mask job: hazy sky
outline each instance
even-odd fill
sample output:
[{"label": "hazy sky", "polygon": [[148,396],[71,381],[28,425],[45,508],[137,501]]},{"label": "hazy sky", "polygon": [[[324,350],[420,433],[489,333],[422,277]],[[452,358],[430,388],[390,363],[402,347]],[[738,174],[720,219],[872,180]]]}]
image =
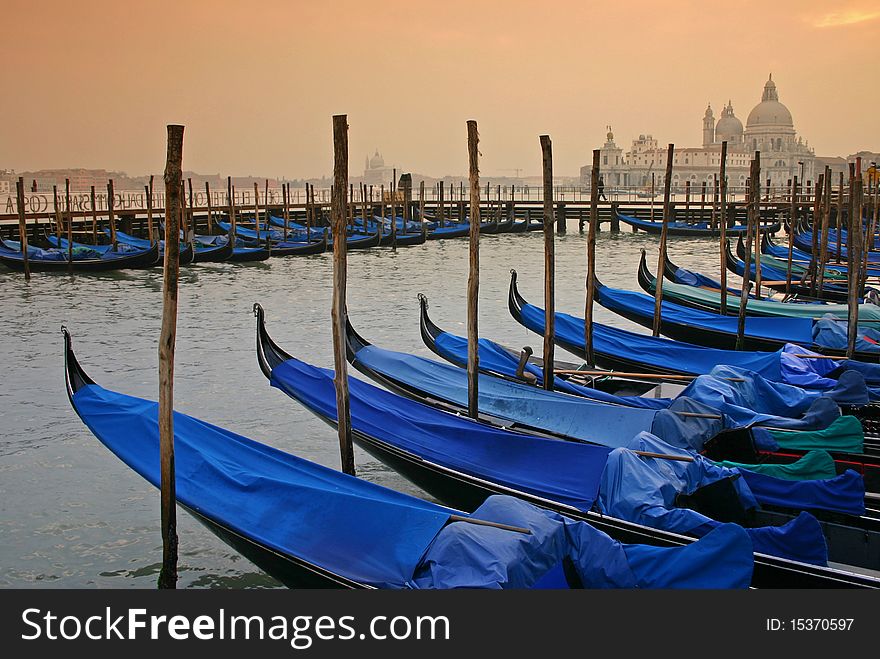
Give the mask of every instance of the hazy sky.
[{"label": "hazy sky", "polygon": [[877,127],[880,104],[880,5],[877,0],[715,1],[529,1],[268,0],[237,2],[220,0],[76,1],[3,0],[0,80],[4,102],[0,130],[0,168],[30,169],[77,166],[124,170],[133,175],[163,170],[166,123],[185,124],[184,168],[206,173],[297,177],[329,174],[332,167],[331,114],[349,116],[351,172],[360,175],[367,152],[379,147],[388,165],[435,176],[466,172],[466,119],[479,121],[483,177],[540,173],[539,133],[551,134],[557,175],[574,175],[602,142],[609,122],[624,149],[638,133],[651,133],[663,144],[700,145],[702,112],[710,101],[717,115],[729,97],[743,124],[771,71],[783,102],[791,109],[797,131],[822,155],[845,155],[860,149],[880,150]]}]

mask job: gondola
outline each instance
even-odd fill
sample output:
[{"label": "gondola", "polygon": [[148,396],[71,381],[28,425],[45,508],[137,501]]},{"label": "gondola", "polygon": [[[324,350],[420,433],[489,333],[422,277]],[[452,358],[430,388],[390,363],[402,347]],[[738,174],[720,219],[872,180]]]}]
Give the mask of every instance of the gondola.
[{"label": "gondola", "polygon": [[328,244],[327,236],[325,233],[319,240],[308,242],[281,242],[272,245],[270,251],[272,256],[301,256],[321,254],[327,250]]},{"label": "gondola", "polygon": [[[616,378],[612,372],[604,378],[595,377],[586,380],[589,385],[558,377],[554,377],[554,390],[608,404],[653,410],[668,409],[677,401],[687,397],[731,419],[740,429],[722,432],[699,445],[700,435],[694,434],[690,446],[715,460],[728,460],[744,463],[790,464],[800,460],[812,449],[828,450],[838,474],[851,468],[861,474],[869,491],[880,492],[880,455],[875,424],[864,420],[865,411],[875,406],[850,407],[847,403],[859,399],[858,382],[850,393],[843,386],[827,400],[817,401],[818,397],[829,395],[767,381],[754,373],[728,367],[716,367],[710,375],[701,376],[684,388],[679,384],[668,397],[656,396],[659,392],[634,389],[640,383]],[[511,381],[539,386],[543,383],[540,359],[520,365],[521,356],[514,351],[484,338],[479,338],[480,372]],[[423,341],[432,351],[453,364],[463,368],[467,366],[467,340],[438,328],[427,315],[427,301],[423,299],[420,324]],[[678,404],[677,408],[694,413],[706,412],[698,407]],[[578,366],[555,361],[555,368],[574,369]],[[840,417],[841,409],[860,415]],[[872,433],[870,440],[864,438],[869,427]],[[770,427],[768,442],[764,426]],[[395,390],[395,383],[382,383]],[[605,390],[595,389],[598,382]],[[524,380],[523,370],[530,375]]]},{"label": "gondola", "polygon": [[[837,264],[835,251],[829,245],[826,264],[826,286],[828,280],[836,277],[843,280],[837,285],[845,288],[848,270],[848,265],[845,261]],[[787,265],[788,256],[788,245],[777,245],[770,236],[762,236],[762,252],[770,255]],[[813,259],[812,255],[792,246],[792,259],[802,265],[809,265]],[[880,277],[880,266],[868,263],[868,277]]]},{"label": "gondola", "polygon": [[450,225],[439,226],[428,232],[427,240],[431,240],[448,239],[462,237],[469,235],[469,224],[465,223],[458,223]]},{"label": "gondola", "polygon": [[[747,315],[788,318],[818,318],[831,313],[834,317],[844,320],[848,318],[848,305],[821,302],[807,303],[788,303],[765,299],[749,299],[747,306]],[[663,299],[682,305],[718,313],[721,308],[720,293],[692,286],[668,282],[663,287]],[[880,306],[863,302],[859,307],[859,324],[869,328],[875,325],[880,326]],[[643,290],[652,295],[654,294],[655,277],[648,269],[644,256],[641,257],[638,272],[638,283]],[[727,315],[738,315],[738,300],[732,303],[728,300]],[[729,258],[733,258],[728,249]]]},{"label": "gondola", "polygon": [[[685,536],[644,526],[592,511],[596,469],[604,467],[608,454],[605,448],[532,437],[503,431],[421,405],[351,378],[352,439],[363,449],[440,500],[467,510],[477,508],[490,494],[505,493],[567,516],[589,522],[621,542],[635,541],[668,546],[692,541]],[[314,368],[288,355],[270,339],[261,320],[263,312],[258,306],[257,361],[270,382],[331,425],[335,425],[335,395],[331,371]],[[877,587],[880,583],[875,578],[757,553],[755,557],[755,570],[752,585],[759,587]],[[393,397],[399,407],[384,408],[387,397]],[[444,446],[437,443],[438,431],[449,440]],[[551,454],[555,469],[545,469]]]},{"label": "gondola", "polygon": [[[820,354],[846,356],[846,322],[830,319],[750,317],[744,318],[743,349],[774,352],[789,344],[798,344]],[[663,335],[676,340],[714,348],[736,350],[739,320],[732,316],[722,315],[664,300],[661,302],[660,331]],[[655,302],[654,298],[643,293],[607,287],[596,279],[595,302],[615,313],[648,328],[653,327]],[[861,337],[857,342],[858,349],[852,358],[877,364],[880,359],[880,347]],[[641,251],[641,265],[645,260],[645,250]]]},{"label": "gondola", "polygon": [[[679,411],[689,414],[712,413],[713,409],[682,396],[663,411],[639,409],[590,401],[565,394],[535,389],[524,384],[507,382],[493,376],[481,375],[479,379],[479,420],[499,428],[570,441],[586,442],[614,448],[629,445],[632,437],[646,431],[690,455],[695,445],[713,441],[723,427],[721,420],[709,420],[695,416],[678,416]],[[811,511],[822,520],[823,531],[832,543],[831,552],[842,562],[857,562],[862,567],[880,570],[880,502],[865,516],[861,511],[865,485],[860,476],[842,469],[839,473],[830,454],[813,452],[793,464],[739,465],[740,470],[759,471],[772,477],[781,475],[787,480],[814,481],[822,478],[822,486],[833,489],[833,505],[818,503]],[[392,391],[444,411],[466,415],[468,406],[467,373],[458,367],[374,346],[360,336],[349,323],[346,332],[348,359],[355,368]],[[763,510],[755,512],[752,522],[756,526],[781,522],[787,513],[789,521],[798,513],[778,506],[766,517]],[[838,506],[847,498],[850,485],[854,486],[853,505],[843,514]],[[851,550],[868,539],[872,549],[864,553]]]},{"label": "gondola", "polygon": [[[702,288],[721,293],[721,283],[701,273],[682,268],[671,261],[667,255],[664,266],[664,274],[666,280],[674,283]],[[826,285],[821,292],[813,292],[810,287],[801,283],[797,277],[793,276],[789,292],[783,301],[801,301],[840,302],[846,300],[846,294],[842,298],[837,286]],[[726,268],[740,275],[744,269],[743,265],[730,256],[725,256]],[[774,282],[768,287],[780,293],[785,293],[787,287],[784,283],[780,285]],[[737,298],[741,295],[741,290],[727,286],[728,295]],[[749,299],[756,299],[755,293],[749,292]]]},{"label": "gondola", "polygon": [[227,259],[231,262],[257,262],[264,261],[270,258],[272,254],[270,250],[264,247],[249,247],[235,245],[232,255]]},{"label": "gondola", "polygon": [[[692,223],[671,221],[667,223],[667,234],[673,236],[689,236],[693,237],[708,236],[720,236],[720,229],[711,227],[707,222]],[[637,229],[653,234],[660,234],[662,230],[662,221],[643,220],[617,211],[617,219]],[[745,234],[748,226],[742,225],[734,225],[726,229],[727,235],[736,235]],[[767,225],[762,225],[762,231],[767,231],[773,233],[777,232],[782,226],[778,221]]]},{"label": "gondola", "polygon": [[207,246],[200,245],[197,241],[192,242],[194,253],[193,263],[222,262],[229,260],[232,256],[234,252],[234,246],[230,240],[217,245]]},{"label": "gondola", "polygon": [[[762,276],[762,286],[784,293],[789,290],[791,295],[789,299],[804,300],[812,299],[837,303],[845,303],[848,298],[846,275],[836,270],[826,268],[822,289],[817,291],[807,282],[808,274],[808,267],[801,263],[793,263],[789,277],[787,261],[783,261],[772,255],[765,253],[769,246],[768,238],[765,234],[762,238],[761,268]],[[726,258],[727,268],[742,277],[745,270],[745,246],[740,236],[737,245],[737,258],[733,258],[729,249]],[[750,257],[749,279],[754,282],[758,279],[754,255]]]},{"label": "gondola", "polygon": [[[335,471],[180,413],[174,413],[177,503],[227,544],[288,587],[423,589],[458,587],[727,588],[748,586],[753,570],[751,543],[743,530],[728,524],[694,544],[667,542],[668,548],[616,546],[607,535],[580,522],[556,516],[507,496],[493,497],[471,515],[376,485]],[[66,390],[72,407],[97,438],[130,467],[156,487],[159,482],[157,403],[105,390],[88,377],[76,359],[68,332],[64,329]],[[501,555],[519,577],[505,580],[495,568]],[[871,582],[843,578],[832,585],[871,587]],[[609,560],[623,561],[623,569],[607,569]],[[628,561],[626,552],[640,556],[640,560]],[[468,555],[469,545],[483,551]]]},{"label": "gondola", "polygon": [[[148,249],[151,245],[151,240],[139,238],[118,230],[115,233],[117,242],[126,244],[141,249]],[[180,245],[178,261],[179,265],[189,265],[194,262],[195,252],[192,242],[181,242]],[[156,242],[159,246],[160,261],[164,252],[164,241],[161,240]],[[105,235],[110,236],[111,234],[110,229],[104,229]]]},{"label": "gondola", "polygon": [[[30,270],[36,272],[101,272],[124,269],[142,269],[152,267],[160,262],[159,246],[156,244],[149,248],[132,252],[108,252],[102,255],[95,253],[92,257],[68,259],[66,250],[46,250],[29,249],[28,264]],[[0,262],[11,269],[19,271],[24,271],[24,261],[20,250],[14,250],[4,241],[0,241]]]},{"label": "gondola", "polygon": [[[752,371],[773,382],[780,382],[817,390],[829,390],[839,385],[837,378],[847,369],[858,370],[870,385],[880,384],[880,369],[877,365],[850,360],[833,361],[809,356],[810,351],[796,346],[787,346],[783,350],[774,352],[736,351],[708,348],[662,338],[643,335],[593,322],[594,354],[598,365],[607,369],[628,372],[695,376],[710,373],[716,365],[723,364]],[[544,330],[544,310],[526,302],[516,288],[516,271],[512,271],[507,305],[513,317],[527,328],[543,336]],[[555,340],[556,344],[581,358],[585,356],[584,319],[557,312]]]}]

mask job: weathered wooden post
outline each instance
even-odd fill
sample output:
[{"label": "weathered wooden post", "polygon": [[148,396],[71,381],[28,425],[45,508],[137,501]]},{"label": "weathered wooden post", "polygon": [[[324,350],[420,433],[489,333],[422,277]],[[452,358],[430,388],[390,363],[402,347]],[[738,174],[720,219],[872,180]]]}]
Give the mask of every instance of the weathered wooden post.
[{"label": "weathered wooden post", "polygon": [[836,263],[840,265],[842,256],[842,234],[846,224],[843,219],[844,215],[844,172],[839,172],[839,182],[836,209],[836,219],[835,226],[837,230],[836,255]]},{"label": "weathered wooden post", "polygon": [[587,270],[585,318],[585,339],[586,361],[589,366],[595,367],[595,359],[593,341],[593,307],[595,292],[596,277],[595,268],[595,243],[598,224],[598,184],[600,173],[600,150],[596,149],[593,153],[593,159],[591,171],[591,203],[587,242]]},{"label": "weathered wooden post", "polygon": [[701,187],[700,210],[699,215],[698,222],[701,223],[705,221],[705,207],[707,192],[707,181],[704,179],[701,183]]},{"label": "weathered wooden post", "polygon": [[[756,184],[754,197],[755,215],[755,222],[753,227],[755,242],[755,287],[757,300],[761,298],[762,271],[761,256],[761,208],[760,179],[756,177]],[[756,175],[760,176],[760,160],[756,158]]]},{"label": "weathered wooden post", "polygon": [[402,217],[403,223],[402,228],[402,232],[405,236],[407,230],[407,226],[411,219],[412,195],[412,177],[410,173],[401,174],[400,180],[403,194],[403,202]]},{"label": "weathered wooden post", "polygon": [[213,235],[213,226],[214,222],[213,205],[209,183],[206,179],[205,183],[206,203],[208,215],[207,232],[208,236]]},{"label": "weathered wooden post", "polygon": [[670,143],[668,147],[666,169],[664,184],[664,199],[662,223],[657,272],[655,276],[655,301],[652,331],[654,337],[659,336],[661,324],[661,313],[662,293],[666,260],[666,247],[670,209],[670,201],[672,174],[674,154],[674,144]]},{"label": "weathered wooden post", "polygon": [[476,120],[467,120],[470,198],[469,255],[469,273],[467,287],[467,321],[468,355],[467,367],[468,381],[468,413],[471,418],[478,418],[478,389],[479,361],[478,342],[479,250],[480,224],[480,198],[478,152],[479,137]]},{"label": "weathered wooden post", "polygon": [[107,186],[107,191],[108,197],[107,201],[108,209],[108,219],[111,235],[112,250],[116,252],[118,245],[115,223],[115,213],[114,211],[115,205],[114,184],[112,179],[109,179]]},{"label": "weathered wooden post", "polygon": [[757,211],[757,204],[760,193],[760,184],[758,178],[760,171],[760,166],[759,162],[760,152],[756,151],[750,168],[749,193],[750,202],[747,206],[747,228],[746,251],[744,257],[744,268],[738,315],[737,335],[735,349],[742,350],[744,345],[744,333],[751,267],[751,255],[753,234],[753,227],[758,222]]},{"label": "weathered wooden post", "polygon": [[721,316],[727,314],[727,274],[726,259],[728,248],[726,232],[727,228],[727,180],[726,169],[727,149],[728,145],[727,141],[723,141],[721,149],[720,162],[719,187],[719,220],[720,242],[720,283],[721,287],[719,312]]},{"label": "weathered wooden post", "polygon": [[856,338],[858,334],[859,286],[861,279],[861,248],[862,224],[862,179],[860,174],[850,177],[850,188],[848,242],[848,253],[850,257],[848,296],[847,358],[852,359],[854,355]]},{"label": "weathered wooden post", "polygon": [[73,232],[72,228],[73,220],[72,208],[70,192],[70,178],[65,178],[65,199],[66,203],[67,225],[68,257],[68,264],[70,269],[72,269],[73,253]]},{"label": "weathered wooden post", "polygon": [[92,215],[92,229],[93,239],[92,243],[97,245],[97,217],[96,196],[96,192],[95,187],[93,184],[90,188],[90,199]]},{"label": "weathered wooden post", "polygon": [[334,239],[332,321],[338,435],[343,473],[355,475],[355,467],[351,431],[345,335],[347,320],[346,292],[347,276],[346,214],[348,183],[348,132],[347,115],[333,115],[334,173],[331,203],[331,220]]},{"label": "weathered wooden post", "polygon": [[235,195],[231,180],[231,176],[227,176],[227,195],[229,219],[230,228],[228,232],[228,239],[235,248],[236,236],[236,225],[235,202]]},{"label": "weathered wooden post", "polygon": [[440,179],[438,190],[438,203],[439,225],[441,229],[444,225],[444,181]]},{"label": "weathered wooden post", "polygon": [[427,231],[427,225],[424,218],[425,200],[425,189],[424,180],[421,180],[419,188],[419,221],[423,232]]},{"label": "weathered wooden post", "polygon": [[210,185],[208,181],[205,181],[205,185],[206,205],[208,217],[207,220],[207,235],[213,235],[214,214],[213,201],[211,195]]},{"label": "weathered wooden post", "polygon": [[[284,228],[283,238],[286,243],[288,237],[290,216],[289,209],[289,183],[282,183],[282,198],[283,210]],[[309,237],[307,237],[306,242],[309,242]]]},{"label": "weathered wooden post", "polygon": [[[651,187],[650,210],[650,216],[649,218],[652,223],[654,220],[654,213],[655,191],[655,174],[656,173],[652,172],[651,177]],[[636,228],[633,224],[632,229],[633,233],[638,232]]]},{"label": "weathered wooden post", "polygon": [[22,256],[24,273],[26,282],[30,280],[30,270],[28,254],[28,244],[26,222],[25,195],[23,177],[20,177],[16,183],[16,197],[19,226],[19,237]]},{"label": "weathered wooden post", "polygon": [[690,179],[685,179],[685,223],[691,223],[692,219],[690,208],[691,188],[691,183]]},{"label": "weathered wooden post", "polygon": [[798,222],[799,213],[798,212],[798,180],[797,175],[793,175],[792,186],[790,217],[790,222],[788,236],[788,250],[786,274],[786,296],[791,295],[792,268],[793,252],[793,240]]},{"label": "weathered wooden post", "polygon": [[[258,244],[261,237],[260,218],[259,191],[258,183],[254,180],[253,184],[254,194],[254,221],[257,234],[257,238]],[[269,247],[269,241],[268,226],[266,229],[266,246]]]},{"label": "weathered wooden post", "polygon": [[188,203],[185,208],[184,231],[183,238],[185,243],[189,243],[193,242],[196,233],[195,202],[192,183],[192,179],[187,177],[188,195]]},{"label": "weathered wooden post", "polygon": [[544,259],[544,294],[545,324],[543,342],[543,373],[544,389],[550,391],[554,389],[554,367],[555,359],[554,355],[555,313],[555,259],[554,216],[552,200],[552,143],[549,135],[541,135],[539,139],[542,152],[542,171],[544,192],[543,213]]},{"label": "weathered wooden post", "polygon": [[814,228],[814,231],[821,230],[821,241],[818,265],[817,289],[820,296],[824,288],[824,278],[828,255],[828,247],[829,217],[824,213],[825,207],[824,195],[825,185],[825,173],[819,175],[816,186],[816,211],[820,220],[820,227]]},{"label": "weathered wooden post", "polygon": [[176,588],[178,543],[176,524],[176,495],[174,449],[173,389],[178,297],[179,253],[179,221],[182,179],[183,126],[168,125],[167,155],[164,175],[165,189],[165,239],[163,285],[163,311],[159,347],[159,405],[161,517],[163,548],[163,559],[158,581],[159,588]]},{"label": "weathered wooden post", "polygon": [[155,243],[153,220],[153,175],[151,175],[149,185],[144,185],[145,189],[147,213],[148,236],[151,246]]},{"label": "weathered wooden post", "polygon": [[58,238],[60,240],[64,234],[63,220],[61,216],[60,205],[57,188],[57,185],[53,185],[53,211],[55,223],[55,234]]}]

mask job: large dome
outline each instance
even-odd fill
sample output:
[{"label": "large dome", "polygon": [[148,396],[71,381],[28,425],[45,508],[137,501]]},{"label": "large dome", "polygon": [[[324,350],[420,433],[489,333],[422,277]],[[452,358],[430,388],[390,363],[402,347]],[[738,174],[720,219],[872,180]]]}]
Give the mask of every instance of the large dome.
[{"label": "large dome", "polygon": [[793,128],[793,120],[790,112],[786,106],[779,101],[776,86],[771,77],[764,88],[761,102],[753,108],[748,117],[747,122],[748,127],[759,127],[768,126]]}]

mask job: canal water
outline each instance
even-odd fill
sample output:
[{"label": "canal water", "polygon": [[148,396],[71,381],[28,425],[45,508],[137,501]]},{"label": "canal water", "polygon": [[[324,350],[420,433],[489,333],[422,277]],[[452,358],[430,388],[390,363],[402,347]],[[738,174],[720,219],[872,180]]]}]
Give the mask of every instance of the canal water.
[{"label": "canal water", "polygon": [[[64,389],[61,324],[69,327],[81,365],[96,382],[119,393],[157,399],[157,350],[162,308],[162,270],[154,269],[91,276],[35,273],[28,285],[20,273],[0,271],[3,379],[0,388],[0,587],[154,588],[161,558],[158,491],[122,463],[91,434],[72,410]],[[260,302],[266,310],[268,330],[283,349],[313,364],[332,367],[330,324],[332,258],[327,254],[312,257],[276,258],[258,264],[202,264],[181,270],[175,386],[175,409],[299,456],[338,469],[336,432],[269,384],[255,362],[253,302]],[[451,332],[465,335],[468,240],[455,239],[395,250],[383,248],[348,253],[348,304],[350,319],[359,333],[378,346],[432,356],[419,338],[417,293],[427,294],[433,321]],[[536,234],[485,236],[481,239],[480,334],[516,348],[530,344],[539,354],[542,340],[515,322],[506,309],[510,268],[518,269],[520,290],[529,301],[542,306],[543,236]],[[183,512],[179,513],[180,588],[271,588],[280,586]],[[640,249],[647,248],[652,271],[656,269],[658,238],[642,234],[602,232],[597,239],[597,273],[606,284],[637,290],[636,272]],[[557,310],[583,316],[586,238],[576,232],[557,238]],[[669,256],[678,265],[717,275],[719,260],[716,239],[671,238]],[[418,496],[428,496],[356,448],[358,476]],[[632,324],[597,306],[594,315],[598,322],[633,328]]]}]

